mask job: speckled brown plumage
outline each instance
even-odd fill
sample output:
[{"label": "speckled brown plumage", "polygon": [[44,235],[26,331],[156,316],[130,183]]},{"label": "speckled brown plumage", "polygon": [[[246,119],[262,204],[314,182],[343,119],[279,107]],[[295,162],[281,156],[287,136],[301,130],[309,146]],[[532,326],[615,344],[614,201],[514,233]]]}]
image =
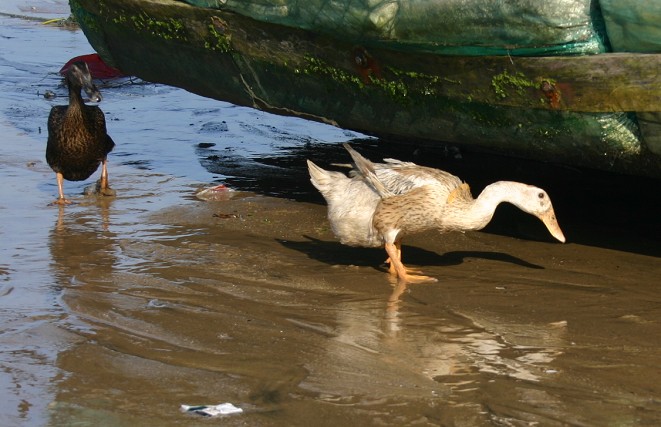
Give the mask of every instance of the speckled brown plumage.
[{"label": "speckled brown plumage", "polygon": [[530,185],[508,181],[500,181],[486,187],[477,199],[473,198],[468,185],[455,176],[443,171],[393,159],[386,159],[384,163],[373,163],[363,157],[349,146],[344,144],[354,162],[354,168],[348,177],[342,173],[326,171],[308,160],[308,167],[313,185],[321,192],[328,204],[328,215],[331,227],[342,243],[354,246],[383,246],[388,253],[391,273],[402,282],[420,282],[437,280],[430,277],[417,274],[406,268],[401,261],[401,240],[405,235],[433,230],[444,232],[456,230],[479,230],[486,226],[491,219],[498,204],[508,202],[541,219],[555,238],[563,242],[565,238],[556,220],[551,202],[545,191]]},{"label": "speckled brown plumage", "polygon": [[69,91],[69,105],[52,107],[48,120],[48,136],[46,152],[46,160],[56,174],[58,182],[59,196],[57,203],[68,203],[63,193],[62,180],[79,181],[89,178],[98,168],[101,163],[103,166],[99,189],[103,193],[109,190],[107,179],[106,160],[108,154],[113,148],[115,144],[107,133],[104,114],[99,107],[85,105],[81,95],[81,90],[85,90],[91,100],[100,101],[101,97],[96,87],[93,83],[87,65],[83,62],[75,62],[67,71],[65,80]]}]

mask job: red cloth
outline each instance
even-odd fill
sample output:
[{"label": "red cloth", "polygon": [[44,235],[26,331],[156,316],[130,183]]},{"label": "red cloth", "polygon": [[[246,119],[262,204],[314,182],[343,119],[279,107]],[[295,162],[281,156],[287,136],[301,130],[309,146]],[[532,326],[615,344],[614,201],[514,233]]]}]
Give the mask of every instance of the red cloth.
[{"label": "red cloth", "polygon": [[83,61],[87,63],[93,79],[110,79],[124,76],[123,73],[118,69],[108,66],[101,58],[98,54],[89,54],[87,55],[78,56],[69,60],[62,68],[59,72],[61,75],[65,74],[72,63],[79,61]]}]

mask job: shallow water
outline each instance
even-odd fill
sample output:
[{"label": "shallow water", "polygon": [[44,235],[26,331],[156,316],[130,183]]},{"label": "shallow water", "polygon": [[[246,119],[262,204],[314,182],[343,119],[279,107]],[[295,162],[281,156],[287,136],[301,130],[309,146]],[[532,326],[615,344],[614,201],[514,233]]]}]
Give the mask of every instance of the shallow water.
[{"label": "shallow water", "polygon": [[[81,32],[40,25],[32,20],[0,16],[0,355],[0,425],[63,425],[142,426],[209,425],[209,420],[179,412],[180,404],[232,402],[245,411],[218,421],[225,425],[393,425],[502,426],[553,425],[605,426],[661,424],[661,315],[658,181],[582,171],[443,148],[416,147],[370,139],[354,133],[296,119],[278,117],[191,95],[182,90],[138,81],[105,82],[101,88],[109,132],[118,145],[109,158],[110,181],[118,197],[97,199],[80,194],[98,175],[83,183],[65,182],[65,192],[77,203],[63,208],[48,205],[58,194],[54,176],[44,159],[46,118],[52,105],[67,102],[57,71],[71,57],[92,52]],[[390,282],[383,266],[385,251],[342,247],[330,233],[322,200],[306,178],[305,157],[323,166],[348,160],[339,143],[349,140],[369,158],[395,157],[446,168],[470,182],[474,192],[496,179],[518,179],[545,187],[551,196],[569,243],[555,244],[538,221],[508,206],[499,207],[493,222],[484,232],[415,236],[404,241],[404,260],[438,278],[440,283],[400,288]],[[9,1],[0,11],[46,18],[68,15],[64,0],[33,2]],[[233,189],[212,202],[195,198],[197,190],[221,183]],[[49,89],[59,96],[50,102],[41,95]]]}]

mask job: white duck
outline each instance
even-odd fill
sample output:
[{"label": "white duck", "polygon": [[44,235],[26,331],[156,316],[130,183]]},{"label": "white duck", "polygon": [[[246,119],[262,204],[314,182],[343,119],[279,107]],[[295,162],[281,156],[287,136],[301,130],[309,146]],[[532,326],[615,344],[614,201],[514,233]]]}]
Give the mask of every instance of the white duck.
[{"label": "white duck", "polygon": [[556,219],[550,198],[544,190],[530,185],[509,181],[499,181],[487,186],[477,198],[473,199],[468,185],[448,172],[394,159],[385,159],[385,163],[371,163],[348,145],[344,144],[353,159],[355,167],[349,176],[339,172],[327,171],[307,160],[312,184],[321,192],[328,204],[328,216],[332,230],[342,243],[350,246],[373,247],[384,246],[389,257],[390,273],[396,276],[401,283],[437,281],[431,277],[420,275],[404,266],[401,260],[401,240],[405,235],[434,229],[444,232],[456,230],[480,230],[489,223],[497,206],[504,201],[510,203],[542,220],[552,235],[561,242],[565,242],[565,238]]}]

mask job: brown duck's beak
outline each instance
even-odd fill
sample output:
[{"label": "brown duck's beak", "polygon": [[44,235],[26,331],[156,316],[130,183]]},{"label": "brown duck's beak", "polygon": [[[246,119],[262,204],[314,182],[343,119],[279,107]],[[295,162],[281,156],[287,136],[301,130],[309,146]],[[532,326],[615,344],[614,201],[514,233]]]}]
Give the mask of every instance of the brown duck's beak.
[{"label": "brown duck's beak", "polygon": [[102,98],[100,93],[96,86],[92,83],[91,82],[88,84],[84,84],[83,88],[85,92],[88,96],[92,102],[101,102]]},{"label": "brown duck's beak", "polygon": [[550,233],[554,237],[558,240],[563,243],[566,241],[565,237],[558,223],[553,209],[552,208],[538,216],[546,226]]}]

